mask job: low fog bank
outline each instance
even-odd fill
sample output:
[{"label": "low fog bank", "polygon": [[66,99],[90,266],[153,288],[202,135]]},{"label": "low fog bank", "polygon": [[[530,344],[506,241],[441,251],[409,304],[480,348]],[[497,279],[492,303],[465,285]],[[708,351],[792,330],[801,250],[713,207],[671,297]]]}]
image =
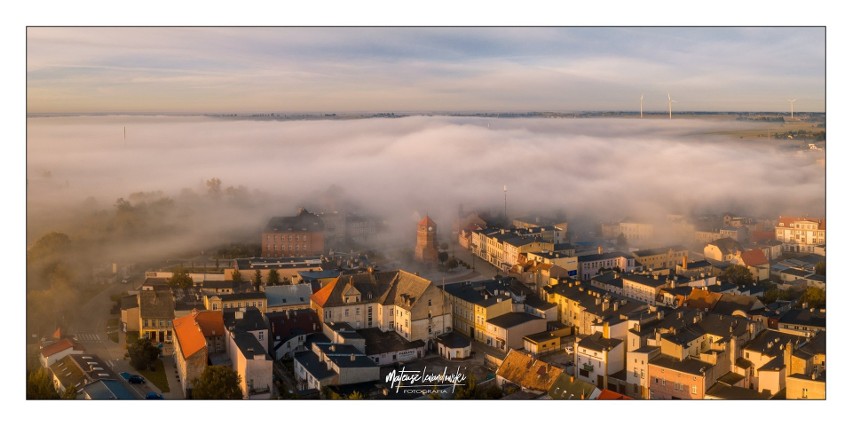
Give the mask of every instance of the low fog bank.
[{"label": "low fog bank", "polygon": [[[176,205],[166,216],[161,240],[170,250],[202,250],[208,243],[258,234],[270,216],[293,214],[300,205],[329,206],[326,189],[335,186],[361,213],[381,215],[389,224],[388,236],[400,243],[413,240],[415,220],[427,211],[447,233],[460,206],[502,212],[506,184],[509,216],[538,212],[562,211],[571,217],[616,221],[626,216],[663,216],[667,213],[723,212],[765,216],[796,214],[825,215],[825,154],[776,150],[777,142],[742,141],[730,136],[710,135],[719,131],[746,130],[766,125],[723,120],[602,119],[508,119],[441,117],[313,121],[244,121],[194,117],[85,116],[28,118],[27,155],[27,245],[53,229],[73,235],[83,221],[116,210],[116,200],[138,193],[157,193],[147,204],[165,198]],[[155,237],[126,245],[134,254],[157,249]],[[222,180],[217,199],[206,182],[211,178]],[[150,220],[161,219],[153,212]]]}]

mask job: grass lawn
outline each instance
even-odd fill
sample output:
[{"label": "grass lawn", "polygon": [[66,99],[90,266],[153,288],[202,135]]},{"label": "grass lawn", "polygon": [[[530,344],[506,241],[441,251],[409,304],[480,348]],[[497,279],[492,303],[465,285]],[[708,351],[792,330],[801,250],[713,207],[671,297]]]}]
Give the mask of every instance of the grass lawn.
[{"label": "grass lawn", "polygon": [[146,380],[159,389],[161,393],[169,392],[169,387],[166,374],[162,360],[158,359],[154,362],[155,371],[151,371],[150,369],[140,370],[139,373],[146,378]]}]

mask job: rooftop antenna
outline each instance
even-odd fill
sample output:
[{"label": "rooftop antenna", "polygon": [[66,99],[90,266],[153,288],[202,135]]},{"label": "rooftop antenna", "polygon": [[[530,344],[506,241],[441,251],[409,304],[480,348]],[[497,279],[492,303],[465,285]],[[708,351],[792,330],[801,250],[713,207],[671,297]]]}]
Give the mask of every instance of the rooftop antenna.
[{"label": "rooftop antenna", "polygon": [[503,189],[504,193],[504,216],[505,216],[507,221],[508,221],[507,206],[507,187],[504,183]]},{"label": "rooftop antenna", "polygon": [[668,92],[667,91],[668,102],[669,118],[672,119],[672,103],[678,102],[674,100],[673,100]]},{"label": "rooftop antenna", "polygon": [[794,110],[793,105],[796,100],[797,102],[797,99],[795,98],[793,99],[788,99],[788,101],[790,104],[790,108],[791,120],[794,116]]},{"label": "rooftop antenna", "polygon": [[643,103],[644,95],[643,93],[640,97],[640,118],[643,118]]}]

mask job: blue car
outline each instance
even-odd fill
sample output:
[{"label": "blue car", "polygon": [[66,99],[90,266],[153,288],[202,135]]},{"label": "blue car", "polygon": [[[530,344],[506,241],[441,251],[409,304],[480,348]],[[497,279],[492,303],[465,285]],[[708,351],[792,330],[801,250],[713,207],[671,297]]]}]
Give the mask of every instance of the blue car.
[{"label": "blue car", "polygon": [[144,384],[145,380],[142,376],[134,374],[131,374],[127,372],[122,372],[121,371],[120,376],[132,384]]},{"label": "blue car", "polygon": [[145,399],[148,400],[163,400],[164,398],[161,394],[151,391],[146,394]]}]

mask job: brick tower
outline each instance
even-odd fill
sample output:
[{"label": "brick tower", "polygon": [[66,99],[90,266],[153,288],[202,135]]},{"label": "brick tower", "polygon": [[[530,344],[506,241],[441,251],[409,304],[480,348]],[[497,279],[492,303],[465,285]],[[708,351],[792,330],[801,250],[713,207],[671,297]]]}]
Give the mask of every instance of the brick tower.
[{"label": "brick tower", "polygon": [[438,257],[437,241],[436,236],[436,224],[426,215],[418,224],[417,237],[417,241],[415,249],[415,259],[420,261],[429,262],[437,261]]}]

